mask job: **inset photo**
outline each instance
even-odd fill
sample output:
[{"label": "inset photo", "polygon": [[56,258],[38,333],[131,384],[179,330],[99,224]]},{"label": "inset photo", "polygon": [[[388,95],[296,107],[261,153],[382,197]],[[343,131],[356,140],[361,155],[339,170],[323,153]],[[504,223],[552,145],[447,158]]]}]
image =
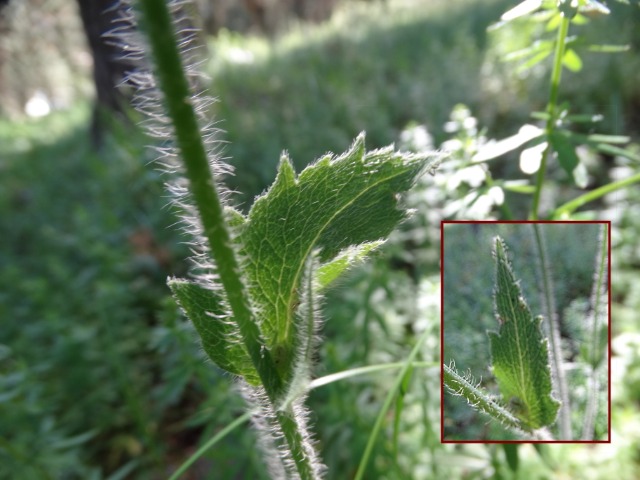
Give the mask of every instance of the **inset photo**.
[{"label": "inset photo", "polygon": [[470,442],[486,443],[495,442],[610,442],[610,222],[575,222],[443,222],[441,227],[442,255],[442,416],[441,439],[443,443]]}]

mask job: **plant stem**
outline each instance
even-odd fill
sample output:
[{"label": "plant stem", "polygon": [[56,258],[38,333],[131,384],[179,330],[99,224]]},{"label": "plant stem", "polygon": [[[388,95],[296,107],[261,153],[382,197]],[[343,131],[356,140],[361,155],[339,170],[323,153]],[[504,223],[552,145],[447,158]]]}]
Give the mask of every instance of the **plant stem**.
[{"label": "plant stem", "polygon": [[545,132],[547,139],[547,146],[544,151],[541,159],[541,163],[537,173],[535,190],[531,214],[531,220],[537,220],[541,193],[546,171],[546,164],[552,148],[549,139],[555,128],[557,109],[557,103],[562,71],[562,62],[565,50],[565,42],[568,32],[570,21],[571,20],[563,15],[559,26],[555,49],[553,71],[552,69],[549,103],[547,108],[549,116],[546,123]]},{"label": "plant stem", "polygon": [[594,440],[594,428],[598,405],[598,394],[599,386],[598,375],[604,354],[601,345],[600,315],[603,309],[603,302],[606,292],[605,285],[607,274],[608,237],[606,224],[601,227],[599,242],[600,249],[596,257],[596,269],[592,295],[592,312],[591,317],[589,349],[587,357],[590,368],[589,375],[587,403],[585,411],[582,435],[581,440]]},{"label": "plant stem", "polygon": [[251,416],[251,412],[247,412],[233,421],[211,438],[192,455],[170,476],[168,480],[178,480],[182,474],[183,474],[208,450],[232,431],[244,423],[250,420]]},{"label": "plant stem", "polygon": [[[251,416],[250,411],[239,417],[229,424],[206,442],[175,471],[168,480],[176,480],[192,466],[196,460],[205,454],[206,452],[230,433],[244,423],[250,420]],[[331,374],[313,380],[309,385],[309,391],[344,379],[356,376],[368,374],[390,369],[397,369],[405,367],[405,362],[394,362],[396,363],[379,364],[351,369]],[[437,367],[439,364],[435,362],[430,362],[416,361],[411,364],[411,368],[430,368]]]},{"label": "plant stem", "polygon": [[636,183],[640,182],[640,173],[639,173],[625,179],[610,183],[586,193],[556,208],[551,215],[551,219],[558,219],[562,217],[567,216],[582,206],[603,196]]},{"label": "plant stem", "polygon": [[271,393],[279,392],[282,386],[269,352],[261,347],[260,331],[253,320],[247,293],[239,273],[239,265],[230,241],[230,235],[223,216],[223,208],[209,164],[207,152],[201,137],[200,126],[191,101],[191,92],[184,72],[169,10],[164,0],[140,0],[139,4],[145,21],[144,27],[151,45],[160,87],[164,95],[165,106],[172,122],[178,148],[184,163],[186,176],[189,181],[189,187],[203,227],[203,234],[207,240],[231,309],[246,346],[267,391]]},{"label": "plant stem", "polygon": [[[357,376],[376,372],[388,369],[395,369],[404,367],[405,362],[397,362],[393,363],[389,363],[372,365],[351,369],[317,378],[310,382],[309,388],[314,389],[324,385],[355,376]],[[414,368],[422,368],[433,367],[440,364],[433,362],[414,361],[411,365]]]},{"label": "plant stem", "polygon": [[523,430],[529,430],[512,413],[491,399],[488,394],[479,389],[464,377],[460,375],[450,366],[443,364],[443,384],[451,394],[464,397],[473,408],[489,416],[502,424],[506,427],[513,429],[519,433]]},{"label": "plant stem", "polygon": [[[285,387],[269,351],[265,347],[251,309],[248,294],[241,276],[238,262],[224,217],[222,204],[202,137],[199,123],[191,99],[191,93],[183,67],[169,9],[165,0],[139,0],[138,4],[143,17],[145,31],[150,43],[159,85],[162,91],[167,112],[173,125],[176,142],[185,166],[185,174],[189,182],[189,189],[198,212],[203,229],[203,234],[207,241],[235,321],[239,328],[240,334],[272,405],[276,405],[277,400],[284,392]],[[277,411],[276,417],[301,480],[314,479],[312,461],[306,453],[302,434],[299,430],[297,422],[291,411]]]},{"label": "plant stem", "polygon": [[567,385],[563,367],[560,339],[560,331],[555,310],[555,304],[553,294],[553,286],[551,272],[548,264],[543,234],[538,223],[533,223],[540,270],[539,274],[542,284],[543,300],[546,316],[548,320],[548,330],[550,342],[550,352],[553,375],[561,402],[559,413],[559,423],[562,440],[571,440],[572,436],[570,420],[571,420],[571,411]]},{"label": "plant stem", "polygon": [[401,386],[406,375],[412,365],[414,360],[427,337],[432,333],[427,328],[418,339],[416,343],[405,362],[403,367],[397,376],[393,385],[389,391],[381,408],[369,438],[355,476],[353,480],[362,480],[370,457],[373,450],[374,443],[380,429],[388,411],[393,403],[393,400]]}]

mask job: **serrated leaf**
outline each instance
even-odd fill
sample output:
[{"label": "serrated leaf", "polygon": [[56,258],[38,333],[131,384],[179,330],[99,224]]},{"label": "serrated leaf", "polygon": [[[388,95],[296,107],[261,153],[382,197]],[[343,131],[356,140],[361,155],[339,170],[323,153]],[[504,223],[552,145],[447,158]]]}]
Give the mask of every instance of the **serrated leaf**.
[{"label": "serrated leaf", "polygon": [[494,239],[494,256],[496,263],[495,309],[500,325],[499,333],[489,331],[492,359],[492,369],[504,401],[509,404],[512,411],[528,429],[532,430],[550,425],[555,421],[560,404],[551,394],[552,387],[549,363],[547,341],[543,336],[541,329],[542,317],[534,318],[524,298],[508,258],[506,245],[500,237]]},{"label": "serrated leaf", "polygon": [[243,343],[237,336],[237,327],[231,319],[223,301],[221,292],[217,292],[209,290],[196,283],[180,279],[172,279],[167,282],[175,298],[195,327],[201,339],[205,352],[213,362],[221,368],[235,375],[243,376],[247,382],[253,385],[260,384],[259,378]]},{"label": "serrated leaf", "polygon": [[408,190],[427,165],[428,156],[401,154],[390,148],[366,152],[362,133],[347,152],[336,159],[328,155],[305,169],[297,177],[288,158],[283,155],[275,182],[267,192],[256,200],[237,239],[244,262],[243,266],[252,300],[260,318],[260,326],[268,348],[277,352],[276,361],[284,378],[288,377],[296,343],[296,310],[300,302],[298,293],[306,259],[316,249],[321,267],[331,262],[346,248],[385,238],[406,215],[406,211],[398,207],[398,193]]}]

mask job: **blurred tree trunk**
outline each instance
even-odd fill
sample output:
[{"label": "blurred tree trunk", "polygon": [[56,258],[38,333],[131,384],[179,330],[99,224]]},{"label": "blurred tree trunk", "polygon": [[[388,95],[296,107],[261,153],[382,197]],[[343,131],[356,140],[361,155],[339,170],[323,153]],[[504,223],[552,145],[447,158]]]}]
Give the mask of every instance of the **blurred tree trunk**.
[{"label": "blurred tree trunk", "polygon": [[128,69],[127,65],[122,56],[121,48],[112,41],[105,38],[105,34],[111,31],[120,23],[118,0],[78,0],[80,14],[89,45],[93,58],[93,78],[95,86],[96,98],[91,129],[92,138],[95,145],[99,146],[106,126],[105,122],[109,115],[115,114],[125,119],[127,118],[126,112],[130,99],[118,86],[122,83]]},{"label": "blurred tree trunk", "polygon": [[[0,0],[0,36],[4,37],[6,35],[10,32],[10,25],[6,18],[5,11],[4,7],[8,4],[8,0]],[[5,84],[3,72],[3,67],[5,63],[7,55],[3,43],[0,43],[0,98],[4,97]],[[0,107],[0,114],[4,114],[2,106]]]}]

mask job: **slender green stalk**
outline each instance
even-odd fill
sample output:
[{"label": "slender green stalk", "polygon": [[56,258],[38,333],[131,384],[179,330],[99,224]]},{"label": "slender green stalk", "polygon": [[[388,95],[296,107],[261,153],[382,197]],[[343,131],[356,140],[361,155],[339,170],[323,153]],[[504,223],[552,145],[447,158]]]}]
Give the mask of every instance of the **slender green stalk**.
[{"label": "slender green stalk", "polygon": [[602,332],[599,327],[601,323],[600,317],[603,312],[603,301],[606,297],[605,283],[607,278],[608,252],[608,243],[607,224],[601,227],[599,243],[600,249],[597,255],[596,269],[592,295],[592,303],[591,324],[589,328],[590,336],[587,357],[590,369],[589,374],[587,403],[585,411],[582,435],[582,440],[593,440],[594,436],[595,421],[597,413],[599,388],[598,373],[603,362],[604,352]]},{"label": "slender green stalk", "polygon": [[514,416],[511,412],[491,399],[488,394],[482,391],[472,384],[468,379],[461,376],[452,368],[445,364],[443,367],[444,371],[443,380],[444,386],[454,395],[461,396],[465,398],[470,405],[507,427],[512,429],[520,433],[526,429],[520,420]]},{"label": "slender green stalk", "polygon": [[402,369],[397,376],[393,385],[389,391],[382,406],[370,435],[355,476],[353,480],[362,480],[377,437],[387,413],[390,408],[397,393],[401,387],[407,373],[412,366],[413,362],[425,340],[431,332],[429,330],[425,330],[416,343],[409,355]]},{"label": "slender green stalk", "polygon": [[[189,85],[185,75],[169,10],[164,0],[139,0],[139,7],[143,17],[145,30],[150,43],[160,88],[163,94],[166,109],[173,125],[176,142],[185,166],[185,174],[189,182],[189,187],[203,227],[203,233],[206,238],[230,307],[244,343],[264,387],[269,400],[273,406],[283,393],[284,385],[269,350],[265,348],[256,322],[251,311],[248,294],[240,275],[238,260],[231,244],[230,234],[223,215],[223,207],[209,163],[207,152],[202,139],[199,123],[192,103]],[[312,461],[306,453],[302,435],[291,409],[275,413],[301,480],[314,479]]]},{"label": "slender green stalk", "polygon": [[[562,71],[562,62],[565,51],[565,43],[569,28],[570,19],[563,15],[559,26],[554,57],[554,64],[551,77],[551,82],[548,109],[549,116],[546,123],[545,132],[548,139],[549,139],[555,128],[557,109],[557,103]],[[551,142],[547,140],[547,146],[542,156],[541,163],[537,173],[535,190],[531,214],[531,219],[537,220],[541,193],[545,177],[547,159],[551,152]]]},{"label": "slender green stalk", "polygon": [[596,270],[596,277],[593,288],[592,300],[593,302],[593,312],[591,328],[590,352],[588,357],[591,364],[594,365],[598,362],[600,343],[598,325],[600,318],[605,291],[604,284],[607,278],[608,237],[607,226],[605,223],[601,228],[599,245],[600,249]]},{"label": "slender green stalk", "polygon": [[245,344],[269,396],[281,390],[282,384],[270,354],[263,348],[258,327],[253,320],[247,293],[239,273],[239,265],[231,244],[229,231],[223,216],[223,208],[209,164],[208,155],[201,136],[200,126],[191,101],[191,94],[188,82],[185,76],[170,13],[164,0],[140,0],[139,5],[145,22],[144,27],[151,45],[159,84],[162,91],[167,112],[172,121],[177,144],[183,160],[191,194],[203,226],[203,233],[207,240],[231,309],[241,332]]},{"label": "slender green stalk", "polygon": [[[384,370],[401,368],[405,366],[405,362],[394,362],[396,363],[379,364],[356,368],[324,376],[311,381],[310,385],[310,389],[314,389],[324,385],[355,376],[379,372]],[[439,365],[438,363],[432,362],[415,361],[410,365],[414,368],[427,368]]]},{"label": "slender green stalk", "polygon": [[624,188],[640,181],[640,173],[639,173],[625,179],[610,183],[586,193],[556,208],[551,215],[551,219],[558,219],[569,215],[582,206],[617,190]]},{"label": "slender green stalk", "polygon": [[535,235],[535,240],[539,261],[539,266],[540,270],[539,274],[542,284],[543,302],[548,323],[548,336],[550,340],[550,346],[551,366],[556,385],[561,402],[559,413],[559,423],[562,440],[571,440],[572,436],[571,427],[571,411],[567,384],[563,369],[562,352],[560,341],[560,329],[558,324],[553,293],[553,286],[550,268],[548,264],[543,233],[538,223],[532,223]]},{"label": "slender green stalk", "polygon": [[232,431],[241,425],[250,420],[251,416],[251,412],[247,412],[233,421],[211,438],[192,455],[170,476],[168,480],[177,480],[183,474],[204,454],[217,443],[225,437]]}]

